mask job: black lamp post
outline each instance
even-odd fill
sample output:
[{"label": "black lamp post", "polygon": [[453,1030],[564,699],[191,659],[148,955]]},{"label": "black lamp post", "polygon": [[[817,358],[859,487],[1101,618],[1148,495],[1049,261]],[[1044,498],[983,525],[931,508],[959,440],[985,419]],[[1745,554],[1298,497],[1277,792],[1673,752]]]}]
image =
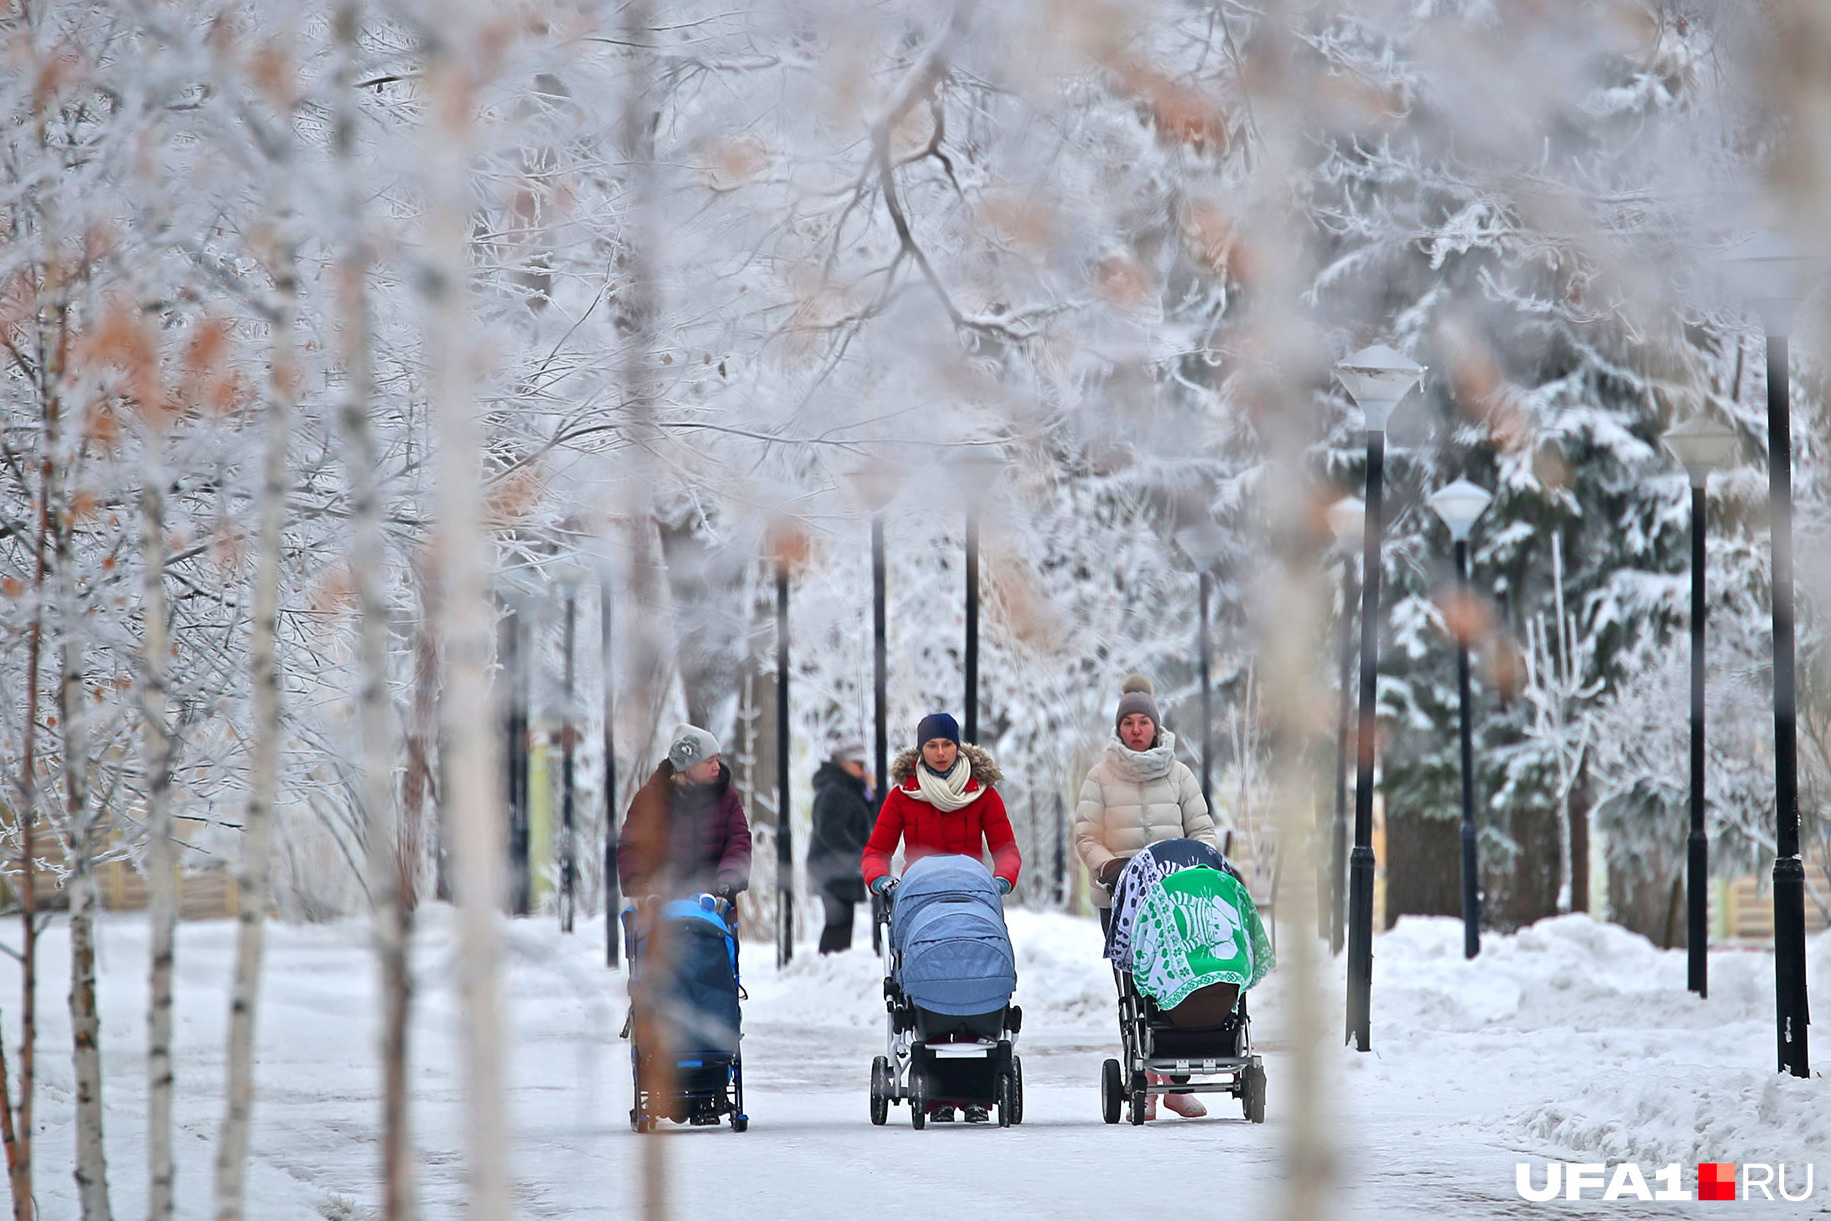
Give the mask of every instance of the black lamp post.
[{"label": "black lamp post", "polygon": [[600,645],[602,657],[605,836],[603,856],[606,928],[606,964],[612,968],[620,964],[620,916],[621,904],[617,848],[618,833],[617,776],[614,727],[615,699],[613,592],[611,580],[606,575],[600,583]]},{"label": "black lamp post", "polygon": [[776,661],[777,869],[778,915],[777,966],[784,966],[792,959],[794,931],[794,883],[789,765],[790,757],[789,686],[789,576],[786,549],[779,541],[775,563],[777,656]]},{"label": "black lamp post", "polygon": [[997,450],[975,447],[961,451],[950,461],[949,469],[952,480],[965,501],[965,620],[963,740],[970,743],[979,742],[979,618],[980,528],[983,507],[991,491],[991,483],[1005,462]]},{"label": "black lamp post", "polygon": [[1799,1077],[1809,1077],[1807,988],[1804,913],[1804,869],[1799,850],[1793,576],[1790,417],[1790,379],[1787,340],[1797,308],[1809,292],[1820,263],[1767,236],[1750,243],[1730,261],[1762,319],[1766,335],[1772,573],[1775,726],[1776,844],[1773,872],[1778,1069]]},{"label": "black lamp post", "polygon": [[1737,441],[1733,431],[1699,416],[1669,430],[1663,440],[1687,471],[1691,493],[1690,748],[1689,804],[1690,826],[1687,842],[1687,919],[1688,989],[1707,997],[1708,920],[1707,916],[1708,842],[1705,826],[1705,769],[1706,493],[1709,474],[1732,459]]},{"label": "black lamp post", "polygon": [[1176,531],[1176,543],[1195,563],[1199,573],[1198,596],[1199,603],[1197,644],[1200,692],[1201,738],[1200,745],[1200,777],[1202,797],[1211,817],[1213,813],[1212,784],[1212,663],[1210,617],[1213,585],[1213,569],[1226,550],[1228,539],[1226,532],[1212,522],[1203,522]]},{"label": "black lamp post", "polygon": [[1349,891],[1346,1023],[1358,1051],[1370,1051],[1373,895],[1375,861],[1371,841],[1377,681],[1382,491],[1385,429],[1392,412],[1407,392],[1421,384],[1426,369],[1384,345],[1375,345],[1337,364],[1335,371],[1364,414],[1367,452],[1366,522],[1363,551],[1361,660],[1354,840],[1349,866]]},{"label": "black lamp post", "polygon": [[1328,524],[1342,550],[1343,579],[1340,652],[1338,746],[1335,812],[1327,860],[1330,881],[1324,891],[1329,906],[1327,934],[1333,954],[1340,954],[1344,944],[1345,886],[1348,832],[1347,799],[1348,745],[1353,712],[1351,685],[1355,645],[1353,633],[1353,607],[1358,595],[1353,551],[1362,543],[1365,525],[1365,505],[1361,498],[1350,496],[1337,501],[1327,512]]},{"label": "black lamp post", "polygon": [[576,883],[574,693],[577,596],[576,583],[565,583],[563,590],[564,605],[562,745],[562,788],[559,909],[561,932],[568,934],[573,933]]},{"label": "black lamp post", "polygon": [[[888,746],[887,729],[887,574],[885,536],[885,509],[900,485],[900,474],[894,466],[884,462],[871,462],[850,474],[849,478],[855,495],[871,513],[870,538],[873,603],[874,782],[879,809],[887,792]],[[879,952],[880,926],[874,915],[877,897],[873,896],[873,952]]]},{"label": "black lamp post", "polygon": [[[1470,660],[1466,627],[1453,621],[1451,627],[1457,644],[1462,824],[1460,835],[1462,907],[1465,959],[1479,955],[1480,906],[1477,840],[1474,813]],[[1458,597],[1466,601],[1468,594],[1468,551],[1471,528],[1493,498],[1490,493],[1469,481],[1461,478],[1430,496],[1429,504],[1451,530]]]}]

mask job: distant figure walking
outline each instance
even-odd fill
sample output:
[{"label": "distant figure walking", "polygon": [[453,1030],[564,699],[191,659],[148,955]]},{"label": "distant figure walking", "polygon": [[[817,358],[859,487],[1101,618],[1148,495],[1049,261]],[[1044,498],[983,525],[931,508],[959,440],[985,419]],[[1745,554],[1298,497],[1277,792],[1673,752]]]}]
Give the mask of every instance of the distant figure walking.
[{"label": "distant figure walking", "polygon": [[821,954],[843,951],[851,947],[856,906],[866,895],[860,864],[861,854],[874,826],[874,779],[866,767],[866,746],[859,739],[843,739],[835,743],[827,760],[823,761],[813,777],[814,802],[807,868],[810,884],[818,891],[824,910],[824,923],[818,949]]}]

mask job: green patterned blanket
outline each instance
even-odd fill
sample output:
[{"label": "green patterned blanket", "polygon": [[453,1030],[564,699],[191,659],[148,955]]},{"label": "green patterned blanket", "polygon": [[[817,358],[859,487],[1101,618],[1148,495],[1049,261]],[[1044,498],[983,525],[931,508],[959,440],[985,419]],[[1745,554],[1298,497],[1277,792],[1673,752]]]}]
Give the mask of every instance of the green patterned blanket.
[{"label": "green patterned blanket", "polygon": [[1218,983],[1236,983],[1243,991],[1258,983],[1275,965],[1269,941],[1250,894],[1236,879],[1213,868],[1192,868],[1173,873],[1163,879],[1142,904],[1132,934],[1134,980],[1139,990],[1163,1008],[1174,1008],[1196,989]]}]

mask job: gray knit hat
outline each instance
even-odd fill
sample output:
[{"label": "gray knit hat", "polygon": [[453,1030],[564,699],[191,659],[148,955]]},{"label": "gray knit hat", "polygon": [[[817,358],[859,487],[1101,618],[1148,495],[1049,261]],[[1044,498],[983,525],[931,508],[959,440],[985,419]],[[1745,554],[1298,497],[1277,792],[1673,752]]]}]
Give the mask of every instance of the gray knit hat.
[{"label": "gray knit hat", "polygon": [[1122,694],[1115,717],[1115,733],[1127,716],[1137,712],[1148,716],[1155,728],[1161,729],[1162,721],[1154,700],[1154,686],[1148,678],[1140,674],[1133,674],[1125,679],[1122,688]]},{"label": "gray knit hat", "polygon": [[682,772],[695,765],[721,753],[720,745],[714,736],[706,730],[687,723],[680,723],[673,731],[667,757],[676,772]]}]

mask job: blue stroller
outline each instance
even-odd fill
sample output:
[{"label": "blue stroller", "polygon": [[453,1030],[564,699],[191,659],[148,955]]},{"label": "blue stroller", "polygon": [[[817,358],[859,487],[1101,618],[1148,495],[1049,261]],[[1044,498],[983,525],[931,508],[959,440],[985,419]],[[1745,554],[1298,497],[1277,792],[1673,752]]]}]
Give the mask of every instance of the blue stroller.
[{"label": "blue stroller", "polygon": [[[663,903],[645,912],[625,911],[623,917],[630,969],[631,1014],[628,1028],[635,1087],[630,1123],[637,1132],[651,1132],[660,1118],[697,1126],[715,1126],[727,1115],[735,1132],[746,1131],[749,1117],[744,1113],[738,947],[735,925],[727,921],[728,904],[704,894]],[[651,962],[656,937],[662,939],[665,962]]]},{"label": "blue stroller", "polygon": [[876,904],[887,1013],[887,1054],[873,1060],[869,1111],[873,1125],[885,1124],[890,1104],[908,1102],[913,1128],[925,1128],[930,1104],[995,1107],[1000,1127],[1022,1122],[1022,1061],[1012,1052],[1023,1014],[1009,1002],[1016,986],[1015,960],[993,876],[979,860],[964,856],[932,856],[910,865],[898,886],[889,913]]}]

